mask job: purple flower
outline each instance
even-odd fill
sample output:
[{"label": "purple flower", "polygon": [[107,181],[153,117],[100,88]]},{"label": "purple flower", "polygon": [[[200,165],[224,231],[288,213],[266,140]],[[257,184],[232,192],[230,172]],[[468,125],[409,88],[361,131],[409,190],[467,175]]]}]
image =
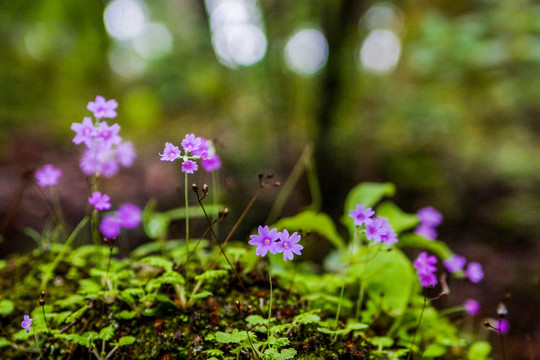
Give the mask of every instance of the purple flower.
[{"label": "purple flower", "polygon": [[482,267],[479,263],[473,262],[474,263],[469,263],[466,270],[465,275],[469,278],[471,282],[476,283],[480,282],[483,279],[484,275],[482,268]]},{"label": "purple flower", "polygon": [[202,137],[199,137],[200,140],[201,138],[201,142],[197,149],[195,149],[191,151],[193,155],[198,156],[202,159],[205,159],[210,157],[215,154],[215,150],[211,144],[211,142],[206,139]]},{"label": "purple flower", "polygon": [[30,328],[32,324],[32,320],[29,315],[24,315],[24,319],[21,324],[21,327],[25,329],[26,329],[27,334],[30,330]]},{"label": "purple flower", "polygon": [[283,261],[289,260],[293,260],[293,253],[297,255],[301,255],[301,251],[304,247],[298,243],[302,237],[295,232],[289,236],[288,232],[285,228],[279,235],[280,240],[277,244],[278,248],[278,252],[283,252]]},{"label": "purple flower", "polygon": [[112,238],[110,239],[117,237],[120,233],[121,229],[121,225],[119,219],[115,216],[110,215],[106,215],[102,220],[100,224],[100,230],[102,234],[103,234],[105,238]]},{"label": "purple flower", "polygon": [[117,102],[113,99],[107,101],[101,96],[96,96],[95,102],[88,102],[87,109],[92,112],[97,119],[106,118],[113,118],[117,116],[117,114],[115,110],[118,106]]},{"label": "purple flower", "polygon": [[62,174],[61,170],[56,168],[53,165],[47,164],[40,169],[36,171],[35,176],[39,185],[42,187],[52,186],[57,184]]},{"label": "purple flower", "polygon": [[73,137],[73,142],[78,145],[84,142],[87,147],[91,147],[94,140],[94,136],[97,135],[97,130],[92,121],[90,117],[84,117],[82,123],[72,123],[71,128],[76,134],[74,138]]},{"label": "purple flower", "polygon": [[251,240],[247,242],[251,245],[256,245],[256,255],[265,256],[269,250],[273,255],[280,251],[276,241],[278,240],[280,235],[275,228],[270,230],[268,226],[263,227],[259,225],[258,230],[258,235],[250,235]]},{"label": "purple flower", "polygon": [[179,157],[181,153],[179,147],[175,146],[171,143],[166,141],[163,153],[164,154],[157,154],[161,156],[161,161],[174,161],[179,158]]},{"label": "purple flower", "polygon": [[449,258],[447,259],[443,262],[448,271],[452,273],[463,270],[464,266],[465,266],[466,260],[465,258],[456,254],[454,254]]},{"label": "purple flower", "polygon": [[113,176],[119,171],[119,166],[116,157],[116,152],[111,148],[106,147],[102,141],[94,144],[92,148],[87,148],[83,154],[80,161],[80,166],[83,173],[87,175],[100,174],[108,178]]},{"label": "purple flower", "polygon": [[106,194],[101,194],[101,192],[97,191],[98,192],[93,192],[90,198],[88,198],[89,203],[94,206],[96,210],[105,210],[110,208],[111,206],[110,201],[110,197]]},{"label": "purple flower", "polygon": [[118,134],[120,130],[120,125],[116,124],[116,123],[110,126],[104,121],[99,123],[98,132],[96,138],[103,141],[106,147],[108,147],[113,144],[121,144],[122,138]]},{"label": "purple flower", "polygon": [[199,137],[195,137],[195,135],[193,134],[187,134],[181,144],[181,145],[187,153],[188,152],[194,152],[198,150],[201,145],[202,141],[203,140]]},{"label": "purple flower", "polygon": [[221,163],[220,159],[218,155],[214,155],[210,157],[205,158],[207,159],[202,158],[201,163],[203,167],[206,172],[211,172],[220,168],[221,167]]},{"label": "purple flower", "polygon": [[508,332],[510,328],[509,322],[505,319],[497,319],[494,326],[496,331],[502,334],[504,334]]},{"label": "purple flower", "polygon": [[374,215],[374,211],[370,208],[364,208],[366,207],[362,204],[357,204],[356,206],[356,210],[350,210],[350,212],[349,216],[354,219],[354,224],[358,226],[360,226],[369,222],[369,218],[373,215]]},{"label": "purple flower", "polygon": [[192,174],[195,173],[193,172],[198,170],[198,166],[197,163],[191,160],[187,160],[182,163],[182,172],[185,172],[189,174]]},{"label": "purple flower", "polygon": [[416,233],[421,236],[429,240],[433,240],[437,238],[437,234],[436,229],[432,227],[427,225],[421,224],[415,230]]},{"label": "purple flower", "polygon": [[133,228],[137,227],[140,223],[142,214],[140,209],[136,206],[128,203],[121,206],[117,211],[116,216],[121,226],[127,228]]},{"label": "purple flower", "polygon": [[421,224],[424,225],[431,227],[435,227],[437,226],[442,222],[443,218],[441,213],[436,210],[432,207],[424,207],[417,212],[417,215],[419,219]]},{"label": "purple flower", "polygon": [[372,240],[376,243],[381,242],[382,240],[381,235],[383,231],[382,226],[383,224],[380,217],[376,217],[372,219],[368,219],[372,221],[370,221],[364,222],[366,230],[366,234],[367,240]]},{"label": "purple flower", "polygon": [[116,149],[116,157],[119,163],[124,167],[130,167],[133,163],[136,157],[136,153],[133,146],[131,142],[124,142],[120,144],[119,144]]},{"label": "purple flower", "polygon": [[464,303],[464,307],[467,314],[471,315],[475,315],[479,312],[480,308],[480,306],[478,302],[476,300],[472,299],[467,299]]},{"label": "purple flower", "polygon": [[382,243],[383,242],[389,245],[391,245],[398,242],[398,240],[397,235],[392,227],[389,223],[387,218],[381,217],[379,217],[380,221],[379,232]]},{"label": "purple flower", "polygon": [[421,252],[412,264],[417,269],[417,273],[420,281],[423,287],[433,286],[437,284],[437,279],[434,273],[436,272],[436,268],[433,264],[437,263],[437,258],[434,256],[428,256],[426,252]]}]

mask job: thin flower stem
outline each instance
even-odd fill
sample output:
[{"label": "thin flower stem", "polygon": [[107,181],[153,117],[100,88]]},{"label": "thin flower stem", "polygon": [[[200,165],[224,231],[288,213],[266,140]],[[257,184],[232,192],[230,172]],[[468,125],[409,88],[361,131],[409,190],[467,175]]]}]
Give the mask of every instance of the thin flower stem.
[{"label": "thin flower stem", "polygon": [[268,346],[270,338],[270,323],[271,319],[272,303],[273,294],[272,277],[272,271],[271,267],[270,258],[269,259],[269,276],[270,290],[269,307],[268,316],[267,335],[267,339],[266,346]]},{"label": "thin flower stem", "polygon": [[[352,259],[352,258],[354,251],[354,247],[358,230],[356,229],[355,228],[353,243],[352,241],[351,249],[348,262],[346,268],[341,287],[340,295],[339,299],[338,308],[336,314],[334,328],[334,332],[337,331],[338,324],[340,312],[341,311],[342,299],[343,298],[345,285],[348,272]],[[335,342],[337,338],[337,334],[335,333],[334,333],[332,342]]]},{"label": "thin flower stem", "polygon": [[186,171],[185,174],[185,204],[185,214],[186,234],[185,240],[186,246],[186,267],[187,265],[187,261],[189,258],[189,218],[188,197],[188,175]]},{"label": "thin flower stem", "polygon": [[39,355],[40,353],[40,358],[43,358],[43,355],[40,347],[39,344],[36,331],[34,326],[32,330],[33,333],[36,345],[36,346],[38,349]]},{"label": "thin flower stem", "polygon": [[501,344],[501,348],[503,357],[503,360],[506,360],[506,355],[505,351],[504,338],[503,334],[501,330],[501,322],[499,319],[498,326],[499,324],[498,329],[499,327],[498,331],[500,339]]},{"label": "thin flower stem", "polygon": [[43,316],[47,329],[49,335],[51,335],[51,333],[47,319],[45,313],[44,305],[41,306],[42,310]]},{"label": "thin flower stem", "polygon": [[407,359],[408,360],[410,360],[411,354],[412,356],[413,349],[415,342],[416,337],[420,326],[423,315],[426,305],[428,299],[427,296],[425,296],[423,305],[419,319],[418,323],[416,327],[409,351],[409,353]]}]

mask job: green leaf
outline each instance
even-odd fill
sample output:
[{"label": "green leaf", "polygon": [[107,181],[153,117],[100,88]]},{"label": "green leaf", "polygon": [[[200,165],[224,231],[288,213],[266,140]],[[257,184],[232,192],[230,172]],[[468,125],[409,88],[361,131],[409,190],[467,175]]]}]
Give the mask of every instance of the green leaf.
[{"label": "green leaf", "polygon": [[488,342],[484,341],[478,341],[474,343],[473,343],[470,348],[468,352],[468,356],[469,360],[487,360],[491,352],[491,346]]},{"label": "green leaf", "polygon": [[208,270],[197,276],[195,276],[196,281],[197,280],[216,280],[223,277],[227,276],[229,272],[226,270]]},{"label": "green leaf", "polygon": [[[247,332],[245,331],[239,331],[238,329],[234,329],[232,333],[228,333],[219,331],[215,333],[215,340],[221,343],[240,343],[246,340],[247,340]],[[250,336],[254,337],[255,335],[251,332],[250,331]]]},{"label": "green leaf", "polygon": [[318,213],[311,210],[307,210],[291,217],[283,218],[276,223],[274,226],[280,230],[286,229],[290,232],[299,230],[310,231],[314,231],[325,237],[335,246],[345,251],[345,242],[337,231],[334,223],[330,217],[323,213]]},{"label": "green leaf", "polygon": [[374,346],[375,346],[383,348],[384,347],[390,347],[393,345],[394,341],[392,338],[388,337],[374,337],[369,340]]},{"label": "green leaf", "polygon": [[451,249],[443,242],[438,240],[429,240],[415,233],[409,233],[403,234],[399,237],[399,242],[394,245],[400,247],[410,247],[423,249],[429,251],[433,253],[438,257],[444,260],[450,258],[453,253]]},{"label": "green leaf", "polygon": [[4,316],[8,315],[12,313],[14,309],[14,305],[13,301],[6,299],[2,299],[4,300],[0,300],[0,316]]},{"label": "green leaf", "polygon": [[10,341],[6,338],[4,337],[0,337],[0,348],[7,346],[9,346],[10,345]]},{"label": "green leaf", "polygon": [[429,344],[423,354],[423,356],[426,357],[431,358],[443,356],[447,352],[447,348],[439,344]]},{"label": "green leaf", "polygon": [[195,299],[202,299],[213,295],[212,292],[208,291],[202,291],[202,292],[192,295],[189,296],[190,298]]},{"label": "green leaf", "polygon": [[115,330],[113,324],[111,324],[106,327],[102,328],[99,333],[98,338],[107,341],[113,338]]},{"label": "green leaf", "polygon": [[268,323],[268,319],[266,319],[259,315],[251,315],[245,318],[246,321],[250,328],[251,327],[258,325],[267,325]]},{"label": "green leaf", "polygon": [[116,344],[118,346],[124,346],[133,344],[136,340],[136,338],[132,336],[124,336],[120,338]]},{"label": "green leaf", "polygon": [[89,339],[82,336],[78,334],[67,334],[64,333],[60,334],[56,334],[53,336],[57,339],[65,340],[71,342],[75,343],[84,347],[89,347],[91,343]]},{"label": "green leaf", "polygon": [[166,272],[161,275],[157,280],[162,284],[181,285],[185,283],[184,277],[182,275],[175,271],[170,271],[172,272]]},{"label": "green leaf", "polygon": [[396,233],[400,233],[405,230],[408,230],[414,227],[418,224],[418,217],[414,214],[409,214],[404,212],[396,205],[393,202],[387,201],[379,205],[376,209],[376,214],[382,217],[386,217],[389,221]]},{"label": "green leaf", "polygon": [[129,311],[127,310],[123,310],[120,312],[115,314],[115,318],[125,320],[127,320],[135,318],[137,314],[137,312],[133,310]]},{"label": "green leaf", "polygon": [[202,352],[211,356],[219,356],[223,355],[223,351],[219,349],[209,349]]},{"label": "green leaf", "polygon": [[307,325],[305,324],[319,323],[321,319],[318,315],[312,312],[307,312],[302,314],[298,315],[294,318],[293,323],[303,324]]},{"label": "green leaf", "polygon": [[172,272],[173,267],[173,263],[170,261],[164,258],[157,256],[147,256],[139,261],[149,265],[162,268],[167,272]]},{"label": "green leaf", "polygon": [[276,349],[271,348],[265,350],[264,354],[266,359],[281,360],[286,360],[294,358],[298,352],[294,349],[290,349],[292,348],[283,349],[280,354]]},{"label": "green leaf", "polygon": [[84,305],[68,317],[65,321],[66,323],[70,323],[76,319],[80,317],[85,313],[88,308],[88,305]]},{"label": "green leaf", "polygon": [[371,299],[377,303],[380,303],[382,310],[392,316],[397,317],[403,315],[410,300],[414,287],[418,281],[412,267],[410,260],[398,249],[394,248],[390,251],[381,250],[379,246],[370,246],[362,248],[359,259],[369,259],[368,261],[351,266],[349,272],[354,276],[365,282],[365,288]]}]

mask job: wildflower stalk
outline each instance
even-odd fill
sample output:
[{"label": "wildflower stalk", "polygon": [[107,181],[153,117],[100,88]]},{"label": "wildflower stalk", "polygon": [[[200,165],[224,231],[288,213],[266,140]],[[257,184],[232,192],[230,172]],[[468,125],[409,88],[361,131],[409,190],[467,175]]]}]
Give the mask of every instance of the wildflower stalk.
[{"label": "wildflower stalk", "polygon": [[40,353],[40,358],[43,358],[43,356],[41,348],[39,345],[37,334],[34,326],[32,330],[34,338],[36,345],[36,346],[38,349],[39,355]]},{"label": "wildflower stalk", "polygon": [[[344,294],[344,290],[348,272],[352,259],[354,251],[354,246],[356,242],[357,237],[358,229],[355,229],[353,241],[351,246],[351,250],[349,255],[349,259],[346,268],[341,287],[339,301],[335,319],[334,328],[334,332],[337,331],[338,324],[341,307],[342,303],[342,299]],[[335,342],[337,337],[337,333],[334,333],[332,342]]]},{"label": "wildflower stalk", "polygon": [[186,252],[186,267],[187,265],[187,261],[189,258],[189,217],[188,196],[188,174],[189,173],[185,172],[185,202],[185,214],[186,234],[185,240]]},{"label": "wildflower stalk", "polygon": [[423,305],[418,322],[414,333],[413,340],[412,340],[408,355],[407,360],[410,360],[415,342],[416,337],[421,323],[424,311],[425,311],[426,305],[428,298],[429,297],[425,296]]},{"label": "wildflower stalk", "polygon": [[270,257],[268,257],[269,277],[270,288],[269,303],[268,317],[267,334],[267,339],[266,346],[268,346],[270,338],[270,323],[271,319],[272,303],[273,296],[272,275],[272,271]]}]

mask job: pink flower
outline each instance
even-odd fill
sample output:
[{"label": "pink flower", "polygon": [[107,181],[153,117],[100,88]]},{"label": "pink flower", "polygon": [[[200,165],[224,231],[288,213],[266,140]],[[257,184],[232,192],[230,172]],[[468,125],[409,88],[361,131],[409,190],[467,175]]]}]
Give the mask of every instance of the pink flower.
[{"label": "pink flower", "polygon": [[123,142],[118,145],[116,149],[116,157],[119,163],[124,167],[130,167],[133,163],[136,157],[136,153],[133,146],[131,142]]},{"label": "pink flower", "polygon": [[91,197],[88,200],[90,204],[94,206],[96,210],[105,210],[110,208],[111,206],[110,201],[110,197],[106,194],[101,194],[101,192],[97,191],[98,192],[93,192]]},{"label": "pink flower", "polygon": [[94,140],[94,138],[97,134],[97,130],[92,121],[90,117],[84,117],[82,123],[72,123],[71,128],[76,134],[74,138],[73,137],[73,142],[78,145],[84,142],[87,147],[91,147]]},{"label": "pink flower", "polygon": [[29,315],[24,315],[24,319],[21,324],[21,327],[25,329],[26,329],[27,334],[30,330],[30,328],[32,324],[32,320]]},{"label": "pink flower", "polygon": [[476,283],[480,282],[483,279],[484,275],[482,268],[482,266],[478,263],[474,262],[468,264],[465,274],[468,277],[471,282]]},{"label": "pink flower", "polygon": [[201,163],[203,167],[206,172],[211,172],[220,168],[221,167],[221,163],[220,159],[218,155],[214,155],[201,160]]},{"label": "pink flower", "polygon": [[53,165],[47,164],[40,169],[36,171],[35,176],[39,185],[42,187],[52,186],[57,184],[62,174],[61,170],[54,167]]},{"label": "pink flower", "polygon": [[89,102],[87,106],[88,110],[93,112],[94,116],[98,119],[105,118],[113,118],[117,116],[117,114],[115,110],[118,106],[117,102],[113,99],[107,101],[101,96],[96,96],[95,102]]},{"label": "pink flower", "polygon": [[293,253],[297,255],[301,255],[301,251],[304,247],[298,243],[302,237],[295,232],[289,236],[289,232],[285,229],[279,235],[280,240],[277,244],[279,253],[283,252],[283,261],[289,260],[293,260]]},{"label": "pink flower", "polygon": [[181,145],[187,153],[188,152],[194,152],[198,150],[202,143],[202,139],[199,137],[195,137],[195,135],[193,134],[187,134],[181,144]]},{"label": "pink flower", "polygon": [[435,286],[437,283],[437,279],[435,275],[436,270],[437,270],[434,264],[437,263],[437,258],[434,256],[428,256],[426,252],[421,252],[412,264],[417,269],[417,273],[420,281],[423,287]]},{"label": "pink flower", "polygon": [[494,326],[496,331],[502,334],[504,334],[508,332],[510,328],[509,322],[505,319],[499,319],[495,321],[495,326]]},{"label": "pink flower", "polygon": [[100,224],[100,230],[106,239],[107,238],[111,239],[117,237],[120,233],[121,229],[121,225],[119,220],[117,217],[110,215],[106,215],[102,220]]},{"label": "pink flower", "polygon": [[421,223],[422,224],[431,227],[436,227],[442,222],[443,218],[441,213],[436,210],[432,207],[425,207],[419,210],[418,209],[417,215]]},{"label": "pink flower", "polygon": [[454,254],[449,258],[447,259],[443,262],[448,271],[452,273],[462,270],[465,266],[466,260],[465,258],[456,254]]},{"label": "pink flower", "polygon": [[136,206],[128,203],[121,206],[117,211],[116,216],[122,227],[129,228],[133,228],[137,227],[140,223],[142,214],[140,209]]},{"label": "pink flower", "polygon": [[198,166],[197,163],[191,160],[187,160],[182,163],[182,172],[185,172],[189,174],[192,174],[195,173],[193,172],[198,170]]},{"label": "pink flower", "polygon": [[475,315],[479,312],[480,308],[480,306],[478,302],[476,300],[472,299],[467,299],[464,304],[465,311],[470,315]]},{"label": "pink flower", "polygon": [[256,245],[256,255],[262,256],[264,257],[269,250],[273,254],[277,253],[279,249],[277,245],[277,241],[279,238],[279,234],[275,228],[270,230],[268,226],[263,227],[259,225],[258,230],[258,235],[250,235],[251,240],[247,242],[251,245]]},{"label": "pink flower", "polygon": [[161,156],[161,161],[174,161],[179,158],[181,152],[178,146],[174,146],[171,142],[166,142],[163,154],[157,154]]},{"label": "pink flower", "polygon": [[434,227],[429,226],[421,224],[415,230],[416,233],[421,236],[429,240],[435,240],[437,237],[437,232]]},{"label": "pink flower", "polygon": [[350,212],[349,216],[354,219],[354,224],[358,226],[360,226],[367,223],[374,214],[374,211],[370,208],[365,208],[365,205],[361,204],[357,204],[356,206],[356,210],[350,210]]},{"label": "pink flower", "polygon": [[106,147],[110,147],[113,144],[121,144],[122,138],[118,134],[120,130],[120,126],[116,123],[110,126],[104,121],[99,123],[98,129],[96,138],[103,141]]}]

